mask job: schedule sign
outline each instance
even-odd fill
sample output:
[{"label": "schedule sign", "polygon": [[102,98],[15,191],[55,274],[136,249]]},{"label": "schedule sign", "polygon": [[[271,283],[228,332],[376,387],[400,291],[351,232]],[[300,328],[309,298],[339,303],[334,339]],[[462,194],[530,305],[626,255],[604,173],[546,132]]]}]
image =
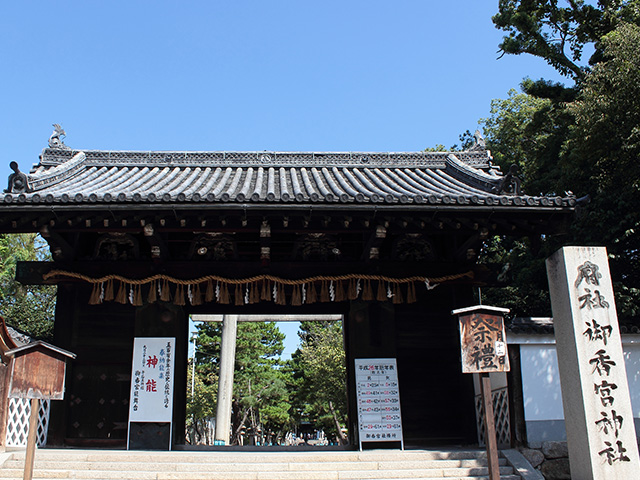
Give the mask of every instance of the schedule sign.
[{"label": "schedule sign", "polygon": [[129,422],[171,422],[173,407],[173,385],[175,338],[143,337],[136,337],[134,341],[134,349],[133,356]]},{"label": "schedule sign", "polygon": [[401,412],[396,358],[382,358],[380,359],[355,359],[355,370],[360,448],[362,448],[362,442],[400,442],[403,447]]}]

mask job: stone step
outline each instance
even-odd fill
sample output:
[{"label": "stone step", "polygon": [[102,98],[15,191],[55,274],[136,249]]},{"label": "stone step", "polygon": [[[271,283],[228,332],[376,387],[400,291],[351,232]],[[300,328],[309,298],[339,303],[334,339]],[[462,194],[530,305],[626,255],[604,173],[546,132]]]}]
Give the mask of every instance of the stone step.
[{"label": "stone step", "polygon": [[[405,461],[410,460],[419,461],[452,460],[486,460],[486,452],[473,450],[461,451],[399,451],[335,452],[276,452],[266,453],[244,452],[223,452],[219,451],[209,452],[153,452],[107,451],[101,452],[82,450],[77,451],[65,450],[41,449],[36,454],[38,460],[125,462],[138,463],[142,462],[161,463],[181,462],[200,463],[218,463],[220,458],[224,458],[226,462],[241,462],[278,463],[288,458],[290,462],[327,462],[388,461]],[[14,452],[14,458],[24,458],[24,452]]]},{"label": "stone step", "polygon": [[[440,472],[436,471],[432,472],[421,470],[391,471],[353,470],[343,471],[305,472],[193,472],[188,473],[145,471],[138,472],[116,471],[84,471],[78,472],[70,470],[62,471],[35,470],[33,479],[65,479],[88,480],[408,480],[443,479],[454,480],[480,480],[489,479],[487,471],[478,476],[478,472],[470,472],[455,470]],[[23,469],[2,469],[0,478],[20,480],[23,476]],[[519,476],[514,474],[512,470],[507,472],[501,468],[501,480],[521,480]]]},{"label": "stone step", "polygon": [[[41,480],[60,478],[83,480],[197,480],[374,480],[442,479],[479,480],[487,477],[486,457],[482,451],[413,451],[321,452],[155,452],[43,450],[36,451],[34,478]],[[24,452],[15,452],[5,461],[0,470],[0,479],[21,479],[24,466]],[[515,480],[519,478],[507,464],[505,458],[500,458],[501,480]]]},{"label": "stone step", "polygon": [[[435,469],[476,468],[481,468],[487,464],[479,460],[430,460],[426,461],[402,460],[397,461],[323,462],[273,462],[269,463],[213,462],[204,463],[194,462],[183,463],[165,462],[161,463],[163,471],[170,471],[187,472],[212,470],[217,471],[237,471],[240,464],[243,471],[268,471],[349,470],[355,469],[366,470],[380,470]],[[88,461],[84,462],[63,460],[41,460],[37,457],[34,467],[38,469],[48,470],[63,469],[86,470],[113,470],[126,469],[132,471],[148,470],[149,463],[123,462],[104,462]],[[21,468],[24,464],[24,458],[6,461],[3,468]],[[500,458],[500,466],[506,466],[506,460]]]}]

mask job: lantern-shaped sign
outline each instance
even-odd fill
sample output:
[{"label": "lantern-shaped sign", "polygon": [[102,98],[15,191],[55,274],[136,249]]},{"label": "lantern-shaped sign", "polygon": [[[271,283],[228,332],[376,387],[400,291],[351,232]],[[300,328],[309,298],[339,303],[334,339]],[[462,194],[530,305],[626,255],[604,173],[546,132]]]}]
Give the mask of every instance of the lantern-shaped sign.
[{"label": "lantern-shaped sign", "polygon": [[66,360],[76,358],[75,354],[41,341],[37,341],[5,352],[7,356],[13,356],[9,394],[9,398],[21,398],[62,400],[64,395]]},{"label": "lantern-shaped sign", "polygon": [[509,309],[490,306],[479,305],[452,311],[453,315],[458,315],[460,328],[462,365],[463,373],[506,372],[510,370],[508,358],[504,325],[504,315],[508,313]]}]

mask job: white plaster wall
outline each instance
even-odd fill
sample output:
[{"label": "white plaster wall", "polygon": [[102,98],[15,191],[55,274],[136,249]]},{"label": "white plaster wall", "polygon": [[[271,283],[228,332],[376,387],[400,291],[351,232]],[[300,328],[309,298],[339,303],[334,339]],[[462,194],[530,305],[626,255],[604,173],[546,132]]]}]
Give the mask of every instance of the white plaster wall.
[{"label": "white plaster wall", "polygon": [[560,420],[564,418],[556,350],[555,345],[521,345],[521,363],[525,417],[526,421],[550,420]]},{"label": "white plaster wall", "polygon": [[[562,400],[555,345],[547,343],[539,344],[527,343],[520,345],[524,404],[526,421],[562,420],[564,418]],[[640,418],[640,338],[623,339],[623,348],[632,406],[635,418]]]},{"label": "white plaster wall", "polygon": [[[626,371],[629,385],[631,400],[634,418],[640,418],[640,337],[636,342],[627,344],[623,343]],[[640,437],[640,432],[635,433]]]}]

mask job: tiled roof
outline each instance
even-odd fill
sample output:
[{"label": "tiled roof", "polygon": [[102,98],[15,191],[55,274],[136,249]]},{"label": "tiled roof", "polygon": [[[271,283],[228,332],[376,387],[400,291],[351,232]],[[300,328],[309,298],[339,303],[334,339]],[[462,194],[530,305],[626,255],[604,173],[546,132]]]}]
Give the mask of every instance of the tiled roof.
[{"label": "tiled roof", "polygon": [[368,153],[215,152],[139,152],[80,150],[49,148],[43,151],[39,164],[34,166],[28,176],[29,189],[0,194],[0,203],[58,204],[212,202],[332,204],[341,203],[435,204],[454,205],[572,208],[575,204],[575,198],[529,196],[503,190],[505,177],[491,165],[489,152],[482,150],[459,152]]}]

